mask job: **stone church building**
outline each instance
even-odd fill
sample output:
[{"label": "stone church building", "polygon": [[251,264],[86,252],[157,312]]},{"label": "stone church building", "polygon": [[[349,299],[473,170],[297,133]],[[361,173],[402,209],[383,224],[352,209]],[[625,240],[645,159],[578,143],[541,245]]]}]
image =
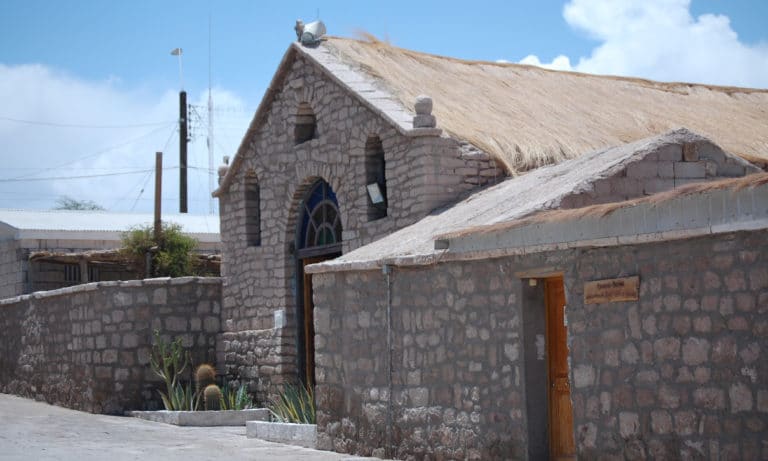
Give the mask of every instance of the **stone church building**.
[{"label": "stone church building", "polygon": [[762,170],[768,160],[768,91],[566,73],[519,65],[462,61],[400,49],[380,42],[329,38],[316,46],[290,45],[231,164],[220,168],[223,299],[218,361],[232,378],[248,381],[261,400],[296,380],[314,386],[318,413],[318,446],[335,451],[410,459],[535,459],[579,457],[586,459],[759,459],[768,455],[768,251],[768,180]]}]

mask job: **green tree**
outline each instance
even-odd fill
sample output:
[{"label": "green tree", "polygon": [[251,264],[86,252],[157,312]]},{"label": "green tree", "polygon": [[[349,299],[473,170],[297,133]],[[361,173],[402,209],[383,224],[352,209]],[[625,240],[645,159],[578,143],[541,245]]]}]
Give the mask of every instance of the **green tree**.
[{"label": "green tree", "polygon": [[56,201],[56,206],[52,209],[57,210],[105,210],[105,208],[90,200],[78,200],[71,197],[65,195],[60,197]]},{"label": "green tree", "polygon": [[134,261],[137,267],[142,269],[146,273],[145,260],[148,252],[152,255],[151,259],[153,276],[164,276],[177,277],[195,275],[193,252],[197,246],[197,240],[182,233],[180,225],[172,223],[163,223],[159,241],[155,240],[153,226],[142,226],[132,229],[124,234],[122,240],[123,252]]}]

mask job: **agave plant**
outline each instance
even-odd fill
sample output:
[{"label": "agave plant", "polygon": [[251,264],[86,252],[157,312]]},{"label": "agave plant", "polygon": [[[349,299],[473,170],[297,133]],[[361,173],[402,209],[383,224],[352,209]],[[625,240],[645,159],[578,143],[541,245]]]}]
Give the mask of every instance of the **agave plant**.
[{"label": "agave plant", "polygon": [[254,404],[251,398],[248,394],[244,385],[239,386],[236,390],[229,385],[229,383],[225,383],[221,389],[222,393],[222,409],[229,410],[240,410],[253,408]]},{"label": "agave plant", "polygon": [[279,422],[306,424],[316,424],[316,411],[313,392],[311,388],[300,386],[295,386],[289,385],[284,388],[283,392],[276,397],[270,399],[269,410],[275,420]]},{"label": "agave plant", "polygon": [[167,409],[177,411],[195,411],[199,410],[200,404],[200,393],[196,392],[191,383],[189,383],[185,386],[180,383],[177,383],[168,401],[166,403],[166,399],[163,395],[163,402]]}]

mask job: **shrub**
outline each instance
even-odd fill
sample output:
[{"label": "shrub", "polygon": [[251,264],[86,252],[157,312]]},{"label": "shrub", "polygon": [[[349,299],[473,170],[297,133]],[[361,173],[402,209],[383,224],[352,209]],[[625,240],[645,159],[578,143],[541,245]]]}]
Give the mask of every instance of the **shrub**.
[{"label": "shrub", "polygon": [[197,241],[193,238],[183,234],[179,225],[172,223],[163,223],[159,239],[156,242],[152,226],[142,226],[132,229],[124,234],[122,239],[123,253],[133,261],[136,267],[146,273],[145,260],[147,252],[152,253],[152,268],[151,275],[156,276],[163,276],[178,277],[196,274],[192,254],[197,245]]}]

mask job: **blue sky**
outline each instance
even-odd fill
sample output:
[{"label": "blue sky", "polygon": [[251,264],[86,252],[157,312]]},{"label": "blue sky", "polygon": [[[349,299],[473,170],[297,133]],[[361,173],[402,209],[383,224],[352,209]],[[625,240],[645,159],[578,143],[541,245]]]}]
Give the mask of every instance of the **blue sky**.
[{"label": "blue sky", "polygon": [[[59,195],[92,200],[114,211],[151,211],[152,192],[151,170],[156,149],[165,151],[165,167],[178,165],[178,141],[175,125],[179,79],[177,59],[168,53],[175,47],[183,47],[184,86],[195,109],[190,157],[190,211],[203,214],[209,211],[205,106],[208,83],[209,15],[211,20],[212,72],[215,106],[215,165],[236,150],[246,126],[289,43],[294,39],[294,19],[313,20],[319,15],[332,35],[352,37],[362,29],[401,47],[469,59],[523,62],[579,71],[768,88],[768,0],[578,0],[504,1],[442,2],[419,1],[279,2],[189,0],[185,1],[3,0],[0,4],[0,136],[5,168],[0,174],[0,208],[51,208]],[[164,211],[176,211],[178,195],[175,171],[169,169],[164,175]],[[20,179],[89,176],[81,179],[24,181]]]}]

